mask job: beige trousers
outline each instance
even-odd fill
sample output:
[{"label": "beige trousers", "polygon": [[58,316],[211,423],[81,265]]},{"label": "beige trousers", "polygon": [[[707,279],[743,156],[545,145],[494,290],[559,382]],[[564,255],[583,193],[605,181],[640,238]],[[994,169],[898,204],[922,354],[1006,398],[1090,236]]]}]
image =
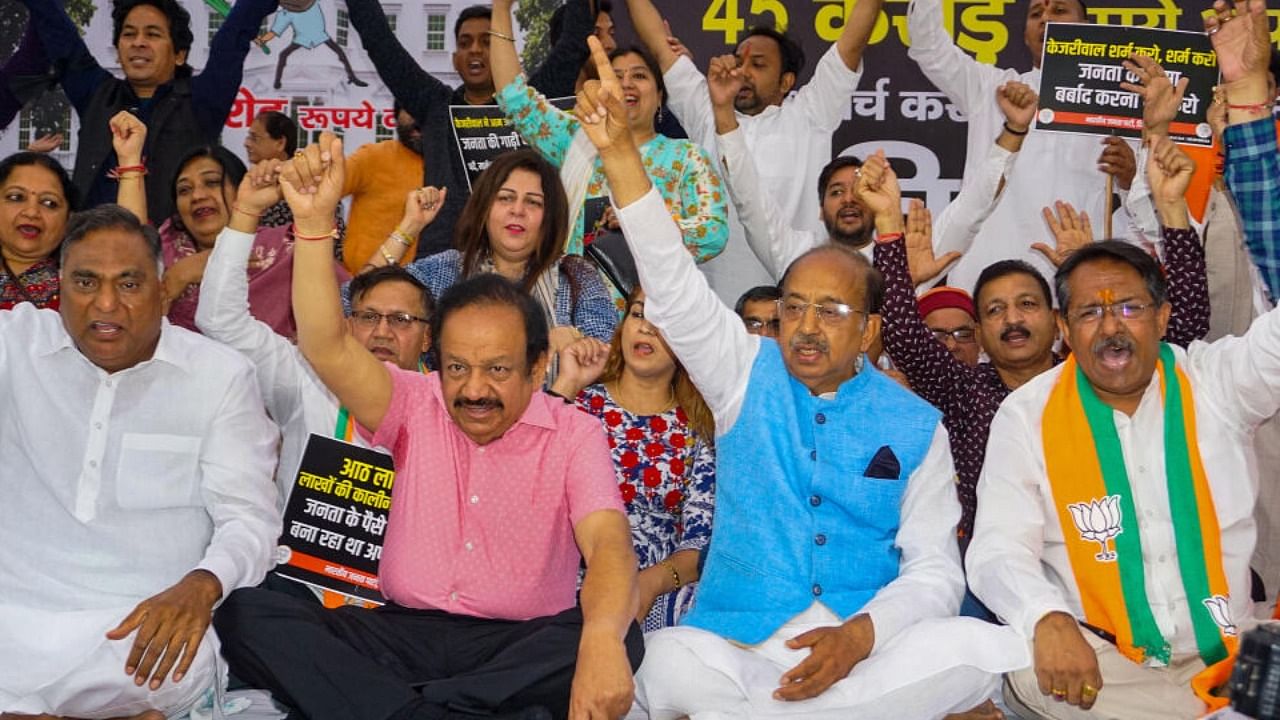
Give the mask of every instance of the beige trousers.
[{"label": "beige trousers", "polygon": [[1206,667],[1197,655],[1175,656],[1168,667],[1151,668],[1136,664],[1120,654],[1117,648],[1088,631],[1083,631],[1083,635],[1095,651],[1103,681],[1103,686],[1094,705],[1088,711],[1041,693],[1033,666],[1005,675],[1004,700],[1012,710],[1028,720],[1039,718],[1051,720],[1193,720],[1207,712],[1204,703],[1191,691],[1190,680]]}]

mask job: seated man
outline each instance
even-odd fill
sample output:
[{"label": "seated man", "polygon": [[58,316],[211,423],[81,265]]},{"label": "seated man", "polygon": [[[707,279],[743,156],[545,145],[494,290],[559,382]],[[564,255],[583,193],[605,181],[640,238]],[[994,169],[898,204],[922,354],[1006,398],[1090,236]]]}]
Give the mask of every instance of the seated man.
[{"label": "seated man", "polygon": [[740,296],[735,306],[735,312],[741,319],[750,334],[776,338],[779,324],[777,303],[782,298],[777,286],[765,285],[752,288]]},{"label": "seated man", "polygon": [[122,208],[109,204],[71,217],[61,249],[63,299],[58,313],[23,303],[0,319],[0,462],[5,500],[0,506],[0,687],[0,716],[8,720],[30,714],[95,718],[180,716],[225,677],[215,670],[219,643],[208,628],[213,607],[229,591],[258,583],[269,568],[280,529],[271,477],[277,434],[265,414],[249,363],[234,351],[163,321],[159,237]]},{"label": "seated man", "polygon": [[1280,409],[1280,313],[1273,311],[1258,319],[1246,335],[1182,348],[1160,342],[1169,322],[1168,284],[1152,257],[1134,246],[1110,240],[1077,250],[1056,273],[1056,292],[1063,309],[1058,325],[1074,355],[1010,394],[992,421],[972,543],[966,556],[970,582],[976,596],[1026,638],[1034,650],[1034,665],[1006,677],[1005,696],[1009,705],[1028,718],[1195,718],[1227,702],[1218,694],[1228,677],[1239,633],[1252,625],[1249,562],[1257,535],[1253,511],[1259,480],[1251,442],[1253,429]]},{"label": "seated man", "polygon": [[694,609],[681,626],[649,635],[646,662],[637,677],[636,717],[867,717],[932,718],[982,705],[996,687],[995,673],[1021,666],[1027,655],[1009,630],[955,617],[964,587],[954,532],[960,513],[953,485],[954,470],[940,414],[862,360],[878,332],[879,317],[868,312],[877,303],[879,276],[862,254],[841,245],[826,245],[801,256],[783,276],[780,342],[750,336],[698,273],[645,170],[629,129],[619,87],[598,44],[592,43],[604,84],[588,83],[576,112],[601,155],[625,236],[644,240],[629,243],[646,293],[646,318],[659,328],[701,392],[716,419],[718,488],[714,534]]},{"label": "seated man", "polygon": [[[343,184],[342,144],[328,133],[287,165],[281,184],[295,217],[297,236],[293,298],[300,350],[312,368],[377,445],[391,449],[398,471],[378,579],[389,603],[376,611],[348,606],[331,611],[281,593],[249,588],[228,599],[215,618],[232,672],[313,720],[361,718],[446,718],[505,713],[512,717],[564,717],[571,706],[584,717],[618,717],[632,702],[632,673],[642,654],[642,635],[634,620],[638,611],[637,562],[607,443],[597,420],[539,391],[548,358],[548,330],[538,302],[501,277],[486,273],[455,285],[439,300],[432,324],[432,345],[443,371],[426,375],[384,365],[343,328],[338,291],[331,266],[333,217]],[[587,568],[577,606],[578,567],[585,558]]]}]

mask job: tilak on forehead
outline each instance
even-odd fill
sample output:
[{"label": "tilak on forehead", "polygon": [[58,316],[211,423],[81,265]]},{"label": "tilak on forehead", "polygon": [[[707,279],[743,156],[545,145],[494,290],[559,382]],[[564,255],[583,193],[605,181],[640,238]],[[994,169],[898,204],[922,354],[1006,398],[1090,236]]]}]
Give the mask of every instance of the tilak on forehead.
[{"label": "tilak on forehead", "polygon": [[1115,295],[1114,291],[1109,288],[1104,288],[1099,291],[1098,295],[1101,302],[1105,305],[1109,305],[1114,303]]}]

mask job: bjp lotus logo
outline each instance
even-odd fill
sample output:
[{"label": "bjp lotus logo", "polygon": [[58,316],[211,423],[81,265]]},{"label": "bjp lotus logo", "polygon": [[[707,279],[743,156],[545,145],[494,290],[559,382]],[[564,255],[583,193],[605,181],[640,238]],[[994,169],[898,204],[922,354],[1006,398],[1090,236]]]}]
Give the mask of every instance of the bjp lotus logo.
[{"label": "bjp lotus logo", "polygon": [[1100,543],[1101,550],[1094,558],[1101,562],[1114,562],[1117,557],[1116,553],[1108,548],[1109,541],[1123,531],[1121,524],[1120,495],[1111,495],[1100,500],[1094,499],[1087,503],[1073,503],[1068,506],[1072,519],[1082,539]]},{"label": "bjp lotus logo", "polygon": [[1238,634],[1238,627],[1231,621],[1231,617],[1228,597],[1221,595],[1215,595],[1203,600],[1203,604],[1209,612],[1213,620],[1221,629],[1224,635],[1233,636]]}]

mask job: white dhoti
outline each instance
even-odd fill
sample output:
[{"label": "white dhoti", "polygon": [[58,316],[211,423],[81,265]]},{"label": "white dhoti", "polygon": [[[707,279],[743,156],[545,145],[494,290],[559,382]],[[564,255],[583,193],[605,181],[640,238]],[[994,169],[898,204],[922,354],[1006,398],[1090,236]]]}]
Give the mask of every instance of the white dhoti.
[{"label": "white dhoti", "polygon": [[726,718],[757,718],[860,719],[924,720],[970,709],[996,695],[1002,674],[1030,665],[1027,643],[1011,630],[966,617],[920,621],[879,646],[846,677],[815,698],[795,702],[777,701],[772,696],[783,674],[800,663],[810,650],[791,650],[786,641],[808,630],[840,624],[840,619],[824,605],[815,604],[756,646],[742,646],[707,631],[689,627],[667,628],[646,636],[646,656],[636,676],[636,700],[628,719],[672,720],[686,715],[695,720]]},{"label": "white dhoti", "polygon": [[192,665],[180,683],[172,682],[172,669],[158,690],[151,691],[148,683],[139,687],[124,670],[135,636],[114,642],[104,636],[132,611],[133,607],[56,612],[12,606],[0,606],[0,712],[37,715],[46,714],[92,719],[128,716],[155,709],[171,717],[187,712],[215,682],[225,684],[225,667],[218,663],[218,643],[212,628],[206,633]]}]

